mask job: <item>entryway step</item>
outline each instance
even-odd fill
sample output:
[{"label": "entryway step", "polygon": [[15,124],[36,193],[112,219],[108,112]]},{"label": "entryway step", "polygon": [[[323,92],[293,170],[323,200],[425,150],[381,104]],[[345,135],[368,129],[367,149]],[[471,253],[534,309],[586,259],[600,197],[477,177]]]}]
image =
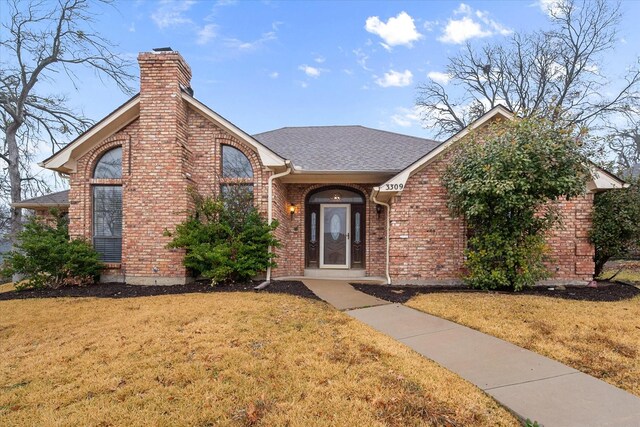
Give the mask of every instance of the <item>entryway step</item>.
[{"label": "entryway step", "polygon": [[331,269],[320,268],[316,269],[304,269],[304,277],[321,278],[366,278],[366,273],[365,269]]}]

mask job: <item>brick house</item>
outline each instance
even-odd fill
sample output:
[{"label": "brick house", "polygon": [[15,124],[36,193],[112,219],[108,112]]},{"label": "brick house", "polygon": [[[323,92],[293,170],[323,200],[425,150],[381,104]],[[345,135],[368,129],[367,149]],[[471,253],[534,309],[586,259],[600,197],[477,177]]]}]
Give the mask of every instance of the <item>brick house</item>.
[{"label": "brick house", "polygon": [[[512,114],[503,107],[495,107],[463,131],[441,142],[357,126],[336,126],[285,128],[250,136],[192,96],[190,67],[177,51],[140,53],[140,92],[57,153],[42,162],[41,166],[68,175],[71,190],[21,202],[17,206],[45,213],[52,206],[68,211],[70,235],[90,239],[108,266],[102,281],[125,281],[132,284],[175,284],[190,281],[189,273],[182,265],[183,251],[166,249],[169,238],[162,235],[184,219],[191,203],[188,190],[191,186],[204,193],[224,192],[231,188],[252,194],[256,208],[267,217],[279,220],[276,236],[283,244],[277,251],[278,267],[267,273],[268,277],[303,276],[326,277],[381,277],[393,283],[433,284],[457,281],[462,272],[466,233],[463,220],[450,216],[440,178],[447,164],[447,149],[473,129],[497,119],[512,119]],[[624,186],[618,178],[596,168],[584,196],[563,203],[564,223],[548,240],[553,250],[555,281],[590,282],[594,271],[594,250],[588,239],[594,192]]]}]

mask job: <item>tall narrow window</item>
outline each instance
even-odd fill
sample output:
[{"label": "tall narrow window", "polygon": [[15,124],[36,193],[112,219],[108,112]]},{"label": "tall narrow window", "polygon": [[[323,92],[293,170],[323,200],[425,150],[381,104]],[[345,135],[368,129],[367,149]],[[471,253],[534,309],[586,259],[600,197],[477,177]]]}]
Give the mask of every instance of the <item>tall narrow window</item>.
[{"label": "tall narrow window", "polygon": [[222,145],[222,178],[253,178],[253,170],[250,162],[246,155],[236,148],[228,145]]},{"label": "tall narrow window", "polygon": [[316,243],[317,239],[316,230],[317,225],[317,221],[316,212],[312,212],[311,215],[311,223],[310,228],[311,234],[310,239],[311,243]]},{"label": "tall narrow window", "polygon": [[102,185],[104,181],[92,186],[93,228],[93,246],[100,255],[102,262],[115,263],[121,262],[122,254],[122,188],[121,184],[122,172],[122,147],[117,147],[104,153],[95,166],[93,178],[109,180],[109,184]]},{"label": "tall narrow window", "polygon": [[101,261],[117,263],[121,261],[122,249],[122,186],[109,186],[97,185],[93,187],[93,234],[94,236],[93,241],[95,249],[101,256]]}]

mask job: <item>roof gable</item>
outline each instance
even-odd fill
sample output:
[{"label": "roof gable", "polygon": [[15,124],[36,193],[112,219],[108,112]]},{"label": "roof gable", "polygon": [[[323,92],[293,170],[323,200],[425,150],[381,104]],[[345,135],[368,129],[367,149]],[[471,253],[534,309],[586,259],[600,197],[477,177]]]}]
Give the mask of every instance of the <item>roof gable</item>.
[{"label": "roof gable", "polygon": [[139,94],[137,94],[123,104],[79,136],[74,140],[50,157],[39,163],[40,166],[49,169],[64,173],[74,172],[76,167],[76,159],[97,144],[127,126],[139,117]]},{"label": "roof gable", "polygon": [[[497,105],[463,129],[448,139],[438,147],[407,167],[378,187],[373,188],[375,192],[380,193],[381,199],[386,200],[390,199],[395,194],[402,192],[409,177],[420,171],[440,155],[446,151],[450,146],[464,137],[471,131],[480,127],[497,117],[501,117],[505,119],[512,120],[516,118],[513,112],[501,105]],[[624,188],[630,186],[612,174],[594,164],[590,164],[589,169],[591,173],[592,179],[587,185],[588,191],[601,191],[616,188]]]},{"label": "roof gable", "polygon": [[208,107],[204,104],[193,97],[189,94],[183,91],[182,98],[193,108],[204,116],[252,147],[257,151],[263,165],[267,167],[284,167],[286,159],[260,142]]},{"label": "roof gable", "polygon": [[381,185],[378,189],[381,192],[395,193],[402,190],[409,177],[423,169],[432,161],[457,141],[467,135],[470,131],[479,127],[497,117],[502,117],[509,120],[514,118],[513,113],[501,105],[497,105],[475,121],[445,141],[436,148],[428,153],[405,168],[393,177]]},{"label": "roof gable", "polygon": [[[64,173],[76,172],[76,159],[110,136],[116,133],[137,119],[140,115],[140,109],[139,94],[137,94],[94,125],[66,146],[39,164],[42,167]],[[267,167],[285,167],[285,159],[280,156],[265,146],[205,105],[188,94],[183,92],[182,97],[189,105],[204,116],[249,145],[257,151],[263,164]]]}]

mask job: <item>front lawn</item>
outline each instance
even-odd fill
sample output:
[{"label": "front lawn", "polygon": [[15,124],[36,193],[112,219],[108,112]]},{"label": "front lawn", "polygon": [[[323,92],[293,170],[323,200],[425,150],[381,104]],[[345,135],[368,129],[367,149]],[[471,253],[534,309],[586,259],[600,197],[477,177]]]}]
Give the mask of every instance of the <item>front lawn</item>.
[{"label": "front lawn", "polygon": [[515,418],[477,388],[407,348],[322,303],[287,295],[244,293],[170,295],[122,299],[102,298],[65,298],[0,301],[0,425],[396,425],[518,425]]},{"label": "front lawn", "polygon": [[556,360],[640,396],[640,296],[625,300],[612,302],[577,301],[543,296],[497,293],[433,293],[415,296],[406,305],[431,314],[442,317],[505,340]]}]

